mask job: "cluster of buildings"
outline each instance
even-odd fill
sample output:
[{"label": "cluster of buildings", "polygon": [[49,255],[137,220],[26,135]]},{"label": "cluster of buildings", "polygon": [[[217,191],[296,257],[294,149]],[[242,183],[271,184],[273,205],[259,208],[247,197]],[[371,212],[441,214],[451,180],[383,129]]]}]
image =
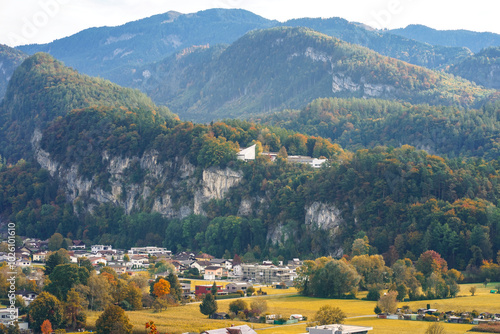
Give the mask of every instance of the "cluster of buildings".
[{"label": "cluster of buildings", "polygon": [[432,309],[420,308],[415,312],[409,309],[398,309],[396,314],[379,314],[378,318],[397,320],[432,321],[445,321],[451,323],[474,324],[491,323],[500,321],[500,313],[495,314],[487,312],[475,315],[469,312],[455,312],[453,311],[441,312],[437,309]]},{"label": "cluster of buildings", "polygon": [[[165,248],[153,246],[141,247],[133,247],[127,250],[121,249],[115,249],[110,245],[86,245],[80,240],[75,240],[67,247],[71,263],[78,263],[79,258],[86,258],[97,268],[104,266],[111,267],[119,274],[140,270],[148,269],[150,265],[161,261],[172,265],[177,274],[191,273],[195,272],[205,280],[232,279],[239,281],[246,281],[251,283],[292,285],[297,275],[295,270],[303,263],[298,259],[294,259],[285,265],[281,262],[277,265],[269,261],[251,264],[235,263],[229,259],[220,259],[205,253],[196,253],[182,252],[175,254]],[[21,247],[16,248],[15,256],[17,267],[28,267],[35,263],[44,263],[50,254],[47,241],[37,239],[27,238]],[[8,254],[0,252],[0,262],[8,261]]]},{"label": "cluster of buildings", "polygon": [[[288,155],[287,160],[289,162],[295,163],[308,164],[314,168],[319,168],[329,159],[323,159],[313,158],[309,156],[292,155]],[[240,150],[237,155],[237,159],[245,161],[255,160],[256,156],[256,146],[255,144],[247,148]],[[278,155],[278,152],[262,152],[261,155],[268,157],[271,161],[275,161]]]}]

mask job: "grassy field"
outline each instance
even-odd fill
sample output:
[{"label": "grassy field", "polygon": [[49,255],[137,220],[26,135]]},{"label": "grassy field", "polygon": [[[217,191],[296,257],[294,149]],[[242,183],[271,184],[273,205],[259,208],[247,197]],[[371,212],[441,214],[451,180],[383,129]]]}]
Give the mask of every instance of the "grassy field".
[{"label": "grassy field", "polygon": [[[346,324],[351,324],[374,327],[370,334],[381,334],[410,333],[415,334],[424,333],[429,323],[413,321],[388,320],[362,316],[372,315],[376,302],[360,300],[347,300],[312,298],[297,295],[294,289],[281,290],[263,286],[264,291],[268,292],[267,296],[244,298],[249,304],[253,298],[261,298],[266,300],[268,304],[268,312],[272,314],[279,314],[287,317],[291,314],[298,313],[306,316],[310,319],[321,306],[326,304],[340,307],[347,314]],[[235,324],[247,324],[254,327],[261,334],[306,333],[306,322],[297,325],[283,326],[275,326],[264,324],[250,324],[245,322],[214,320],[208,319],[199,312],[199,304],[189,304],[184,306],[171,307],[161,313],[155,313],[151,310],[127,312],[136,332],[144,332],[144,323],[151,320],[155,321],[160,333],[200,332],[204,330],[225,327]],[[475,296],[471,296],[469,290],[472,285],[461,285],[461,291],[456,299],[434,300],[400,303],[399,306],[408,305],[413,309],[424,307],[430,304],[431,308],[436,308],[443,311],[454,310],[474,310],[500,313],[500,294],[490,294],[489,290],[498,284],[490,283],[486,288],[482,285],[476,284],[477,289]],[[474,325],[448,324],[444,323],[445,329],[447,334],[464,333],[471,329]],[[233,300],[219,300],[218,304],[220,312],[227,312],[229,303]],[[88,315],[88,324],[92,326],[100,313],[94,311]]]}]

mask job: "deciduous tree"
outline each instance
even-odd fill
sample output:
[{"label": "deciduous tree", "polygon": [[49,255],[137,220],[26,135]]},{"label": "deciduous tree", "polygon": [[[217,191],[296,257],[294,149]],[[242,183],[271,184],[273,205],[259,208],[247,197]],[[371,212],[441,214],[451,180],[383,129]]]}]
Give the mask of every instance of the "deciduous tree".
[{"label": "deciduous tree", "polygon": [[170,284],[167,280],[163,279],[161,279],[156,283],[154,284],[154,288],[153,292],[156,297],[160,298],[170,293]]},{"label": "deciduous tree", "polygon": [[335,324],[342,324],[346,317],[345,313],[339,308],[331,305],[323,305],[315,314],[313,319],[314,324],[318,325]]},{"label": "deciduous tree", "polygon": [[121,334],[128,334],[132,333],[132,329],[133,327],[125,313],[123,309],[118,306],[110,304],[105,308],[104,312],[100,315],[96,321],[96,329],[98,334],[114,334],[112,333]]},{"label": "deciduous tree", "polygon": [[63,317],[63,311],[61,303],[55,296],[47,292],[42,292],[34,301],[30,303],[28,313],[30,321],[32,325],[31,327],[37,332],[41,331],[41,326],[45,320],[49,320],[52,325],[57,328],[61,324]]}]

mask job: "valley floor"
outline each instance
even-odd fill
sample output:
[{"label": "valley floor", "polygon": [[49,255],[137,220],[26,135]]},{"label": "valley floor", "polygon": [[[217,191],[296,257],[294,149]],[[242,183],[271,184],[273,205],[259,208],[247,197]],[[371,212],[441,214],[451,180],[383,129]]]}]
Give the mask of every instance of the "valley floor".
[{"label": "valley floor", "polygon": [[[347,315],[346,324],[374,327],[370,334],[389,334],[402,333],[423,334],[429,325],[426,321],[409,321],[378,319],[373,317],[376,302],[357,299],[353,300],[346,300],[314,298],[299,296],[294,289],[278,290],[265,287],[263,291],[268,291],[269,295],[260,297],[251,297],[266,299],[268,306],[268,313],[281,315],[287,317],[291,314],[301,314],[311,319],[319,308],[326,304],[340,307]],[[199,303],[194,303],[183,306],[171,307],[161,313],[155,313],[151,310],[127,312],[136,333],[143,333],[145,321],[154,321],[158,328],[160,333],[168,333],[201,332],[205,330],[245,324],[251,326],[260,334],[301,333],[306,333],[306,322],[287,326],[274,326],[266,324],[254,324],[229,320],[212,320],[201,314],[199,310]],[[475,284],[477,291],[473,297],[469,292],[470,284],[462,284],[458,298],[439,300],[429,300],[399,303],[399,306],[409,305],[411,309],[425,308],[427,304],[441,311],[473,311],[496,313],[500,313],[500,294],[491,294],[489,290],[498,284],[491,283],[486,287],[480,284]],[[471,329],[475,325],[453,324],[443,323],[447,334],[464,333]],[[229,303],[235,299],[218,300],[218,307],[220,312],[227,312]],[[100,313],[93,312],[88,315],[88,324],[91,329]],[[367,293],[360,293],[358,298],[364,297]],[[245,298],[249,304],[250,299]]]}]

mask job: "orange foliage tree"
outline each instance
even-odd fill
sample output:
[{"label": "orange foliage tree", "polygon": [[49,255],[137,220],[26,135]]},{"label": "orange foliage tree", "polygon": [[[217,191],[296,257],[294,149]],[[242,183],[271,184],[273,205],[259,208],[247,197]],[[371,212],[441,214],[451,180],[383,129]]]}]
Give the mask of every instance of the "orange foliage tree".
[{"label": "orange foliage tree", "polygon": [[41,326],[41,330],[43,334],[48,334],[52,333],[53,329],[52,328],[51,322],[49,320],[45,320],[42,324]]},{"label": "orange foliage tree", "polygon": [[170,293],[170,283],[164,279],[160,279],[156,284],[155,282],[153,289],[153,293],[158,297],[162,297]]}]

